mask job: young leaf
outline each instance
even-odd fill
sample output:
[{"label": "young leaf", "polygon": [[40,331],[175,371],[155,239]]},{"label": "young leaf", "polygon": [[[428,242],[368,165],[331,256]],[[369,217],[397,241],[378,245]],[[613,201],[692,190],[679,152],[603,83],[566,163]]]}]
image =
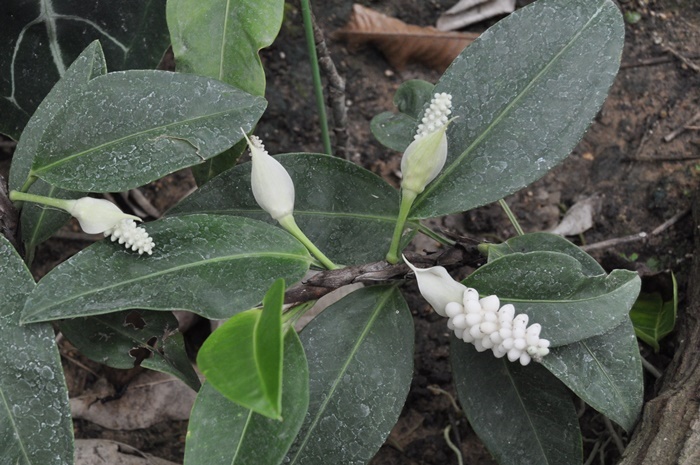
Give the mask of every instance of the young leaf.
[{"label": "young leaf", "polygon": [[481,295],[497,294],[502,304],[509,303],[514,304],[516,313],[528,314],[530,324],[539,322],[542,326],[542,337],[550,340],[552,347],[568,344],[607,332],[628,318],[628,313],[639,292],[640,280],[637,274],[626,270],[615,270],[609,275],[588,276],[584,273],[580,261],[565,253],[539,251],[535,252],[509,254],[490,262],[462,281],[465,285],[477,289]]},{"label": "young leaf", "polygon": [[66,386],[51,324],[20,326],[19,319],[26,298],[34,287],[34,280],[19,256],[4,236],[0,235],[0,343],[3,349],[0,353],[0,442],[3,463],[29,465],[64,465],[73,462],[73,430]]},{"label": "young leaf", "polygon": [[[296,192],[294,216],[301,230],[334,262],[345,264],[359,264],[383,259],[390,242],[399,204],[397,191],[372,173],[350,162],[326,155],[301,153],[282,155],[275,157],[286,169],[294,182]],[[256,203],[250,185],[251,164],[247,163],[235,167],[213,179],[170,210],[166,215],[178,215],[200,212],[246,216],[275,223]]]},{"label": "young leaf", "polygon": [[126,71],[112,73],[92,79],[77,97],[73,99],[70,106],[61,109],[48,125],[40,141],[41,150],[36,154],[31,174],[61,188],[89,192],[122,191],[142,185],[179,169],[198,164],[226,150],[243,138],[241,128],[249,132],[265,109],[265,101],[210,78],[162,71]]},{"label": "young leaf", "polygon": [[183,335],[179,332],[177,319],[170,313],[134,310],[60,321],[59,327],[63,335],[84,355],[95,361],[114,368],[127,369],[138,365],[153,370],[171,374],[179,378],[195,391],[200,388],[200,381],[189,360],[185,350]]},{"label": "young leaf", "polygon": [[301,430],[290,450],[286,464],[295,465],[315,463],[332,464],[366,463],[371,459],[386,438],[401,412],[412,378],[413,346],[414,337],[412,316],[404,300],[395,287],[374,286],[355,291],[329,307],[304,328],[300,336],[308,359],[310,378],[309,384],[310,398],[309,410]]},{"label": "young leaf", "polygon": [[454,106],[452,116],[457,116],[448,129],[449,152],[446,167],[414,203],[411,217],[428,218],[466,210],[495,201],[524,187],[542,176],[569,154],[579,140],[602,104],[618,70],[624,39],[624,24],[619,10],[611,0],[540,0],[511,14],[484,33],[457,58],[436,85],[434,91],[452,93]]},{"label": "young leaf", "polygon": [[256,305],[275,279],[281,277],[290,282],[296,282],[307,272],[311,259],[306,249],[286,232],[261,222],[245,218],[207,214],[170,218],[150,223],[145,226],[156,245],[152,256],[141,256],[107,240],[96,243],[62,263],[43,278],[27,301],[23,315],[24,323],[101,314],[135,308],[158,310],[188,310],[213,319],[223,319]]},{"label": "young leaf", "polygon": [[198,353],[197,364],[209,383],[227,398],[248,409],[272,419],[281,420],[283,341],[281,316],[285,289],[284,280],[277,280],[263,298],[263,310],[253,309],[234,316],[225,323],[208,338]]},{"label": "young leaf", "polygon": [[169,43],[165,18],[165,0],[129,3],[117,2],[76,2],[68,0],[54,0],[49,2],[37,0],[24,0],[16,2],[3,2],[2,23],[0,27],[0,95],[7,97],[0,99],[0,131],[17,140],[29,118],[54,84],[64,75],[69,64],[94,40],[102,40],[107,61],[112,69],[121,70],[132,68],[154,68],[160,61]]},{"label": "young leaf", "polygon": [[[678,296],[677,293],[677,283],[674,275],[670,272],[670,292],[665,293],[659,292],[641,292],[637,300],[630,311],[630,317],[634,326],[635,333],[640,339],[653,347],[657,353],[659,350],[659,341],[673,330],[676,320]],[[665,298],[664,294],[668,294]]]},{"label": "young leaf", "polygon": [[185,465],[275,465],[281,462],[300,428],[307,410],[309,398],[308,369],[302,345],[295,331],[292,329],[287,331],[284,340],[284,353],[282,391],[282,421],[271,419],[256,413],[229,400],[207,382],[202,387],[195,402],[189,422],[185,455]]},{"label": "young leaf", "polygon": [[450,350],[452,370],[459,399],[472,427],[498,462],[505,465],[573,464],[582,463],[582,445],[577,416],[569,393],[562,383],[535,362],[525,367],[504,358],[496,359],[490,351],[480,353],[471,345],[452,336]]},{"label": "young leaf", "polygon": [[432,98],[434,85],[423,80],[408,80],[401,84],[394,96],[393,101],[400,113],[385,112],[375,116],[370,123],[370,129],[380,143],[396,151],[403,152],[413,140],[415,135],[419,117],[424,107]]},{"label": "young leaf", "polygon": [[636,339],[630,322],[627,318],[617,327],[607,333],[554,349],[542,359],[542,364],[577,395],[592,407],[617,423],[627,431],[631,431],[641,410],[643,402],[643,377],[641,361]]},{"label": "young leaf", "polygon": [[513,237],[500,244],[488,244],[488,262],[509,254],[542,251],[559,252],[570,256],[578,261],[581,265],[581,271],[587,276],[597,276],[605,273],[605,271],[596,260],[580,248],[566,239],[560,236],[544,232],[537,232]]}]

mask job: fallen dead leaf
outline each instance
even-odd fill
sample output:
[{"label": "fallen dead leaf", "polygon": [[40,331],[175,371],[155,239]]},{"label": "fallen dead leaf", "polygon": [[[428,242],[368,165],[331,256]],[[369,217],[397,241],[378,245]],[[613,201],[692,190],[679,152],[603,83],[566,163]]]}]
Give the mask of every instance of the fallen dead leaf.
[{"label": "fallen dead leaf", "polygon": [[351,16],[347,24],[342,28],[335,31],[331,36],[335,39],[345,40],[352,49],[366,43],[374,44],[384,55],[392,67],[402,71],[409,62],[418,62],[442,72],[446,69],[465,47],[471,43],[480,34],[472,33],[443,32],[431,27],[422,27],[408,24],[358,4],[354,4]]},{"label": "fallen dead leaf", "polygon": [[115,397],[106,382],[97,382],[93,389],[78,397],[70,399],[71,412],[74,419],[85,419],[106,428],[116,430],[130,430],[146,428],[163,421],[188,419],[197,393],[178,379],[168,374],[152,371],[145,371],[131,381],[123,395]]},{"label": "fallen dead leaf", "polygon": [[566,213],[559,224],[550,231],[551,233],[563,236],[571,236],[580,234],[591,228],[594,222],[594,218],[600,210],[602,205],[602,198],[598,195],[594,195],[576,202]]},{"label": "fallen dead leaf", "polygon": [[177,465],[176,463],[155,457],[144,453],[128,445],[114,441],[97,439],[79,439],[75,441],[75,465]]}]

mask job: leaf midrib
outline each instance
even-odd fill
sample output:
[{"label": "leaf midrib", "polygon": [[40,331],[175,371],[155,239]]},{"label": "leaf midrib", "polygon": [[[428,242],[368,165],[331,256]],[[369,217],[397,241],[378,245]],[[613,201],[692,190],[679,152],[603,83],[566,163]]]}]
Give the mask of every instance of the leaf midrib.
[{"label": "leaf midrib", "polygon": [[542,69],[527,85],[498,115],[486,128],[442,173],[435,181],[430,183],[422,194],[415,202],[411,211],[414,212],[419,210],[425,199],[429,198],[432,191],[436,189],[447,176],[455,170],[460,164],[486,137],[510,112],[517,103],[524,98],[545,73],[554,65],[565,52],[569,50],[583,33],[593,22],[599,16],[603,9],[604,1],[598,6],[597,10],[586,23],[570,40]]},{"label": "leaf midrib", "polygon": [[[310,257],[306,257],[289,253],[256,252],[256,253],[240,254],[195,262],[177,266],[145,275],[111,284],[107,286],[97,288],[93,288],[86,292],[71,295],[70,298],[58,301],[52,301],[49,306],[39,308],[38,310],[30,314],[24,315],[22,323],[31,323],[35,322],[30,317],[44,312],[49,309],[54,308],[63,304],[89,295],[98,293],[115,288],[128,285],[135,282],[148,280],[167,274],[220,262],[233,261],[241,259],[252,258],[270,257],[275,258],[286,258],[302,262],[311,263]],[[72,316],[82,316],[79,314],[69,315]]]},{"label": "leaf midrib", "polygon": [[578,299],[558,299],[554,300],[536,299],[524,299],[512,298],[505,296],[499,298],[500,300],[508,302],[521,303],[557,304],[566,304],[584,302],[592,301],[610,296],[616,293],[634,283],[634,277],[620,286],[607,292],[596,295],[588,298]]}]

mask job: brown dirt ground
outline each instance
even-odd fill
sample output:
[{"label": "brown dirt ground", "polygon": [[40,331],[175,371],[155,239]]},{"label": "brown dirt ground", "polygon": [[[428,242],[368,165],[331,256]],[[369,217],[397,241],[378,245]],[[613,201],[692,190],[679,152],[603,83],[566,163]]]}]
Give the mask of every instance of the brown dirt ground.
[{"label": "brown dirt ground", "polygon": [[[681,289],[680,311],[692,254],[692,222],[687,212],[700,175],[700,121],[667,143],[663,137],[686,124],[700,109],[700,71],[692,65],[700,67],[700,11],[695,0],[620,0],[622,10],[641,12],[642,21],[628,26],[622,67],[606,103],[582,141],[565,161],[544,178],[507,199],[526,232],[546,230],[558,222],[563,211],[580,198],[599,193],[604,198],[593,228],[572,240],[584,245],[652,230],[673,217],[675,222],[659,233],[644,239],[591,252],[608,269],[623,267],[647,273],[673,269]],[[409,285],[407,293],[415,319],[416,331],[415,374],[406,404],[396,427],[371,463],[375,465],[439,465],[459,463],[443,438],[443,429],[451,424],[466,464],[495,464],[464,418],[451,404],[448,394],[455,397],[448,360],[448,333],[443,323]],[[267,72],[269,108],[258,130],[271,153],[298,151],[322,152],[299,9],[289,3],[280,40],[262,53]],[[330,50],[341,75],[346,79],[351,159],[397,184],[398,155],[382,147],[369,133],[369,119],[383,111],[392,110],[392,96],[402,81],[415,78],[436,82],[439,73],[413,64],[402,71],[392,70],[383,56],[371,47],[350,54],[343,44],[329,41]],[[84,421],[75,421],[76,437],[116,439],[163,458],[182,462],[186,422],[173,422],[134,432],[113,432]],[[452,215],[433,224],[449,232],[478,239],[503,240],[515,233],[498,205],[489,205],[461,215]],[[454,0],[365,0],[360,3],[412,24],[430,25]],[[167,209],[195,185],[187,170],[146,187],[145,194],[160,211]],[[83,241],[57,238],[47,241],[40,249],[33,269],[38,277],[86,245]],[[330,0],[314,4],[317,19],[326,34],[343,25],[353,4],[348,0]],[[586,457],[596,441],[604,441],[609,435],[599,414],[581,409]],[[95,377],[67,359],[63,360],[72,396],[94,384]],[[658,355],[642,344],[642,354],[662,371],[674,353],[673,336],[666,338]],[[620,453],[609,445],[597,463],[614,464]],[[0,172],[6,175],[12,148],[3,146],[0,156]],[[436,243],[420,241],[416,249],[435,250]],[[202,325],[190,335],[195,346],[202,337]],[[648,378],[646,396],[653,397],[654,379]],[[470,29],[478,33],[487,26],[480,24]],[[691,60],[686,64],[668,49]],[[100,373],[101,367],[82,360]],[[62,352],[70,354],[70,347],[62,345]]]}]

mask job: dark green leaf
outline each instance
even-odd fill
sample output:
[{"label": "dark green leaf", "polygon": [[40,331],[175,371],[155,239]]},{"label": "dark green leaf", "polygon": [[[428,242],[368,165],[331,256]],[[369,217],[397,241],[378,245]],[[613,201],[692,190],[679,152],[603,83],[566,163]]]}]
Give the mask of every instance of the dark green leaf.
[{"label": "dark green leaf", "polygon": [[282,399],[282,421],[274,420],[255,413],[228,400],[208,383],[204,384],[197,397],[189,422],[185,456],[185,465],[275,465],[281,462],[300,428],[307,410],[309,398],[308,369],[303,349],[295,330],[289,330],[285,336]]},{"label": "dark green leaf", "polygon": [[499,463],[506,465],[545,465],[580,464],[582,460],[582,447],[577,415],[570,395],[565,386],[536,362],[524,367],[517,363],[511,363],[506,358],[496,359],[490,351],[480,353],[471,345],[451,336],[451,358],[452,370],[459,399],[472,427]]},{"label": "dark green leaf", "polygon": [[641,361],[636,339],[630,322],[627,318],[617,327],[607,333],[554,349],[542,359],[542,364],[548,369],[582,399],[594,408],[622,426],[626,431],[630,432],[641,410],[643,401],[643,381]]},{"label": "dark green leaf", "polygon": [[64,465],[73,463],[73,426],[71,421],[67,390],[52,326],[48,324],[20,326],[19,321],[24,302],[34,287],[34,280],[21,259],[7,240],[0,234],[0,342],[3,346],[0,354],[0,447],[2,464],[18,465]]},{"label": "dark green leaf", "polygon": [[285,462],[290,465],[367,463],[385,440],[401,412],[412,378],[414,332],[411,314],[400,293],[395,287],[375,286],[355,291],[326,309],[302,331],[301,338],[308,358],[310,378],[309,385],[310,399],[309,410],[301,430]]},{"label": "dark green leaf", "polygon": [[165,17],[165,0],[153,0],[134,2],[120,2],[56,0],[49,2],[37,0],[10,1],[3,2],[0,17],[0,94],[5,97],[0,99],[0,131],[16,139],[39,104],[59,78],[64,75],[69,64],[94,40],[101,40],[110,68],[116,70],[132,68],[153,68],[158,64],[169,42]]},{"label": "dark green leaf", "polygon": [[191,170],[196,183],[200,187],[213,178],[236,165],[237,162],[247,146],[245,139],[235,144],[233,147],[218,155],[200,164],[193,166]]},{"label": "dark green leaf", "polygon": [[580,139],[602,104],[618,70],[624,39],[624,24],[619,10],[611,0],[541,0],[511,14],[484,33],[457,57],[434,88],[434,92],[447,92],[453,95],[453,116],[459,117],[451,123],[447,133],[449,148],[447,164],[442,172],[413,204],[412,217],[428,218],[466,210],[495,201],[517,191],[538,179],[567,156]]},{"label": "dark green leaf", "polygon": [[253,309],[233,316],[208,338],[198,353],[197,364],[209,383],[227,398],[246,408],[272,419],[281,420],[283,341],[281,316],[285,289],[284,280],[277,280],[264,297],[262,310]]},{"label": "dark green leaf", "polygon": [[[383,259],[389,246],[398,210],[399,199],[396,190],[372,173],[349,162],[324,154],[287,154],[276,157],[288,171],[294,182],[296,191],[294,216],[298,225],[315,245],[333,261],[340,264],[359,264]],[[251,164],[246,163],[226,172],[212,180],[169,211],[167,215],[180,215],[184,213],[203,212],[247,216],[266,221],[273,222],[269,215],[258,207],[252,194],[250,183]]]},{"label": "dark green leaf", "polygon": [[401,84],[394,96],[394,104],[399,110],[398,114],[385,112],[375,116],[370,123],[371,131],[380,143],[396,151],[403,152],[413,140],[416,130],[419,116],[422,110],[432,97],[434,85],[428,82],[420,80],[409,80]]},{"label": "dark green leaf", "polygon": [[[179,378],[195,390],[199,390],[200,382],[189,360],[185,350],[183,335],[179,332],[177,319],[170,313],[134,310],[60,321],[59,326],[61,331],[82,354],[93,360],[114,368],[128,369],[138,365],[153,370],[171,374]],[[138,360],[141,353],[148,358]]]},{"label": "dark green leaf", "polygon": [[580,248],[561,236],[556,235],[544,232],[537,232],[514,237],[500,244],[489,244],[488,249],[488,260],[492,261],[503,256],[515,253],[522,253],[540,251],[545,251],[558,252],[569,255],[578,261],[581,265],[583,273],[587,276],[593,276],[600,275],[605,273],[604,269],[599,265],[597,261]]},{"label": "dark green leaf", "polygon": [[629,311],[639,292],[640,280],[637,274],[626,270],[615,270],[609,275],[588,276],[584,273],[580,262],[568,254],[538,251],[527,253],[513,253],[489,262],[463,281],[465,285],[477,289],[481,295],[497,294],[502,304],[511,303],[515,306],[516,314],[523,313],[528,314],[530,324],[539,322],[542,326],[542,337],[551,341],[553,347],[572,343],[608,332],[626,319]]},{"label": "dark green leaf", "polygon": [[101,314],[134,308],[158,310],[188,310],[212,319],[223,319],[250,308],[260,302],[266,290],[280,276],[292,284],[303,277],[309,266],[311,259],[305,248],[286,232],[261,222],[245,218],[207,214],[169,218],[145,225],[156,245],[152,256],[141,256],[107,240],[94,244],[55,268],[41,280],[25,305],[23,321],[31,322]]},{"label": "dark green leaf", "polygon": [[675,325],[678,299],[676,279],[673,273],[651,276],[650,279],[671,281],[665,287],[670,287],[670,291],[664,292],[660,290],[652,292],[641,292],[637,300],[631,309],[630,314],[636,335],[643,341],[652,346],[657,353],[659,349],[659,341],[672,331]]},{"label": "dark green leaf", "polygon": [[182,168],[198,164],[226,150],[243,138],[241,128],[248,131],[254,126],[265,108],[264,98],[252,96],[211,78],[160,71],[127,71],[112,73],[92,79],[68,107],[62,108],[47,126],[40,143],[41,151],[36,155],[31,173],[60,188],[90,192],[121,191],[139,186]]}]

